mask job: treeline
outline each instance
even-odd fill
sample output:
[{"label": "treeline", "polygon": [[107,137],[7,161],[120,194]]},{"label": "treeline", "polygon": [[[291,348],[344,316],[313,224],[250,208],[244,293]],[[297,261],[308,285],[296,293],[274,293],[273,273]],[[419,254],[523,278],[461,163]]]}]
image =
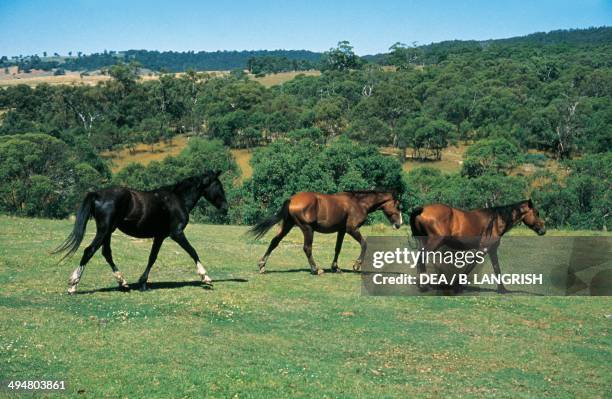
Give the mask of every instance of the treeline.
[{"label": "treeline", "polygon": [[283,66],[281,70],[299,70],[310,69],[318,65],[322,54],[305,50],[274,50],[197,52],[191,51],[183,52],[169,51],[130,50],[122,52],[108,51],[86,55],[79,53],[75,56],[64,57],[42,58],[37,55],[13,57],[4,56],[0,58],[0,68],[12,66],[18,66],[20,71],[27,72],[33,69],[39,69],[48,71],[58,68],[73,71],[89,71],[105,69],[120,63],[138,62],[145,69],[160,72],[183,72],[191,69],[201,71],[219,71],[248,68],[249,61],[254,59],[265,64],[271,64],[289,63],[289,67]]},{"label": "treeline", "polygon": [[[509,142],[484,142],[480,148],[467,154],[463,160],[466,165],[480,164],[475,174],[469,165],[459,173],[445,174],[436,169],[425,167],[403,174],[398,158],[382,155],[375,146],[359,144],[343,136],[325,144],[318,141],[316,132],[309,130],[293,131],[285,138],[256,150],[252,160],[253,176],[242,183],[237,182],[237,167],[228,149],[222,142],[193,138],[180,155],[147,165],[131,164],[112,177],[103,165],[97,169],[91,165],[100,163],[96,155],[45,134],[29,134],[0,137],[0,212],[21,215],[43,217],[65,217],[72,213],[88,190],[113,185],[123,185],[141,189],[153,189],[208,170],[223,170],[222,178],[230,206],[228,216],[221,216],[207,201],[201,201],[192,214],[193,221],[212,223],[253,224],[262,217],[275,213],[286,199],[295,192],[309,190],[329,193],[348,190],[371,189],[393,189],[399,193],[406,221],[411,209],[424,204],[440,202],[463,208],[489,207],[532,198],[548,226],[557,228],[612,229],[609,216],[612,205],[611,193],[612,153],[587,155],[578,160],[565,161],[566,176],[543,171],[527,177],[510,173],[518,160]],[[369,221],[384,222],[384,217],[376,212]]]},{"label": "treeline", "polygon": [[247,68],[250,73],[256,76],[264,75],[270,73],[275,73],[293,71],[302,71],[315,69],[319,69],[319,62],[311,61],[302,59],[302,60],[296,59],[292,60],[286,57],[266,56],[262,57],[252,57],[247,62]]}]

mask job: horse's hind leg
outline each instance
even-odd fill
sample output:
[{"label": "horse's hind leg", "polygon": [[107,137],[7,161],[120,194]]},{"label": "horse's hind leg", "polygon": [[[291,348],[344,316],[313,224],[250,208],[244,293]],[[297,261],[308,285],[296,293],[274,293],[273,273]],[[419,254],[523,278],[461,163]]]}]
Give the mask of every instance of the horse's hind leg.
[{"label": "horse's hind leg", "polygon": [[110,224],[110,213],[96,218],[96,235],[91,243],[84,251],[78,267],[73,272],[69,280],[69,286],[68,292],[73,295],[76,291],[77,286],[82,276],[85,266],[93,256],[98,249],[103,245],[105,240],[112,232]]},{"label": "horse's hind leg", "polygon": [[114,262],[112,257],[111,242],[111,237],[112,233],[109,233],[105,238],[103,242],[102,253],[105,258],[107,262],[110,266],[115,277],[119,285],[120,289],[129,290],[129,286],[127,282],[124,277],[123,273],[119,271]]},{"label": "horse's hind leg", "polygon": [[84,251],[78,267],[74,270],[69,280],[69,284],[70,286],[68,290],[69,294],[74,294],[82,276],[85,266],[91,258],[103,243],[105,235],[105,233],[98,230],[94,239],[90,245],[86,247]]},{"label": "horse's hind leg", "polygon": [[278,245],[281,241],[289,232],[293,228],[294,224],[292,220],[288,219],[288,220],[283,221],[281,231],[274,237],[270,243],[268,248],[263,256],[258,263],[260,273],[265,273],[265,267],[268,259],[271,253]]},{"label": "horse's hind leg", "polygon": [[314,232],[311,226],[307,225],[302,225],[301,228],[303,232],[304,236],[304,244],[303,249],[307,257],[311,270],[312,274],[317,275],[323,274],[325,272],[317,266],[312,255],[312,247]]},{"label": "horse's hind leg", "polygon": [[365,239],[358,230],[349,230],[348,232],[360,245],[361,249],[360,254],[358,258],[353,265],[353,270],[357,271],[360,270],[364,259],[366,250],[367,248],[367,244]]}]

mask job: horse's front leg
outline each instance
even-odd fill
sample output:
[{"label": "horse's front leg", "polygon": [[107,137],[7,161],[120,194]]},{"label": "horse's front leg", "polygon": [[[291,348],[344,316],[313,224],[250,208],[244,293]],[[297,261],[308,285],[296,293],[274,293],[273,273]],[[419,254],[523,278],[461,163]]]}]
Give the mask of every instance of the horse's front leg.
[{"label": "horse's front leg", "polygon": [[361,248],[360,254],[358,258],[355,262],[353,266],[353,270],[356,271],[360,270],[366,253],[367,245],[365,238],[361,234],[358,229],[348,229],[348,233],[360,244]]},{"label": "horse's front leg", "polygon": [[[422,242],[420,239],[422,247],[421,249],[428,251],[434,251],[438,249],[442,244],[444,240],[444,237],[436,236],[428,236],[424,244]],[[429,286],[426,284],[421,284],[421,275],[426,273],[426,266],[421,257],[420,258],[417,263],[418,285],[417,283],[418,289],[422,292],[429,291]]]},{"label": "horse's front leg", "polygon": [[155,237],[153,243],[147,265],[145,270],[139,280],[140,290],[144,292],[147,288],[146,284],[148,279],[149,273],[151,269],[157,258],[160,249],[163,242],[165,238]]},{"label": "horse's front leg", "polygon": [[[494,247],[489,250],[489,253],[494,271],[499,280],[499,278],[501,274],[498,257],[497,251],[497,247]],[[501,281],[501,278],[500,280],[497,289],[498,293],[507,293],[509,292]]]},{"label": "horse's front leg", "polygon": [[338,260],[339,254],[341,250],[345,234],[345,230],[340,230],[337,235],[337,237],[335,249],[335,253],[333,261],[331,267],[332,272],[337,273],[341,273],[342,271],[338,266],[337,262]]},{"label": "horse's front leg", "polygon": [[200,261],[198,254],[188,241],[184,235],[183,230],[170,236],[176,242],[189,254],[196,264],[198,274],[202,280],[203,283],[207,284],[212,285],[212,279],[208,275],[206,270]]}]

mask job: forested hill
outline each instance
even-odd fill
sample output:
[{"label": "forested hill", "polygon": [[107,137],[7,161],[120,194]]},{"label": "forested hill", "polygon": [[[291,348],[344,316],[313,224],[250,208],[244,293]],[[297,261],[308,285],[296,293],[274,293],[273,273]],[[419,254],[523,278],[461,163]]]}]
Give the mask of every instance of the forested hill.
[{"label": "forested hill", "polygon": [[[89,71],[108,67],[122,62],[138,61],[144,68],[156,71],[181,72],[190,69],[203,71],[242,69],[249,67],[249,60],[258,59],[271,59],[300,62],[294,69],[304,69],[304,67],[317,67],[323,54],[306,50],[277,50],[194,52],[135,50],[108,51],[86,55],[79,53],[63,58],[58,56],[48,57],[38,55],[25,57],[9,57],[5,56],[0,58],[0,67],[18,65],[21,70],[40,69],[49,70],[57,68],[75,71]],[[493,49],[515,52],[522,47],[531,51],[546,50],[550,52],[561,52],[568,47],[598,45],[612,45],[612,27],[600,27],[598,28],[560,30],[511,38],[481,41],[471,40],[464,41],[458,40],[440,42],[416,47],[420,54],[418,58],[422,64],[433,64],[441,62],[454,54],[475,53]],[[382,64],[388,63],[388,53],[362,56],[363,61]]]},{"label": "forested hill", "polygon": [[[612,27],[594,27],[586,29],[557,30],[548,32],[539,32],[527,35],[508,38],[477,41],[478,40],[451,40],[415,47],[421,52],[423,63],[428,64],[437,63],[442,61],[452,54],[463,54],[471,52],[480,52],[493,49],[517,52],[521,47],[533,51],[560,52],[565,48],[578,46],[582,47],[608,45],[612,45]],[[388,53],[379,53],[362,57],[369,62],[385,63],[388,58]]]},{"label": "forested hill", "polygon": [[[321,53],[304,50],[271,50],[241,51],[222,51],[208,52],[204,51],[196,52],[191,51],[185,52],[165,51],[165,52],[142,50],[128,50],[115,57],[114,62],[120,60],[127,61],[136,60],[145,68],[157,71],[164,70],[171,72],[179,72],[191,69],[203,71],[228,70],[246,67],[249,59],[264,57],[283,57],[291,60],[316,62],[320,61]],[[89,56],[71,59],[65,64],[65,68],[71,70],[96,69],[109,65],[104,63],[109,59],[97,53]]]},{"label": "forested hill", "polygon": [[57,68],[72,71],[91,71],[109,67],[121,62],[126,63],[136,61],[144,68],[155,71],[176,72],[181,72],[191,69],[201,71],[209,71],[230,70],[238,68],[245,69],[251,59],[268,59],[283,60],[299,62],[299,65],[317,65],[320,60],[322,54],[305,50],[272,50],[196,52],[192,51],[183,52],[171,51],[129,50],[120,52],[112,51],[83,55],[79,52],[77,56],[61,57],[57,54],[53,57],[39,57],[38,55],[25,57],[0,57],[0,67],[19,66],[20,70],[27,71],[34,69],[51,70]]}]

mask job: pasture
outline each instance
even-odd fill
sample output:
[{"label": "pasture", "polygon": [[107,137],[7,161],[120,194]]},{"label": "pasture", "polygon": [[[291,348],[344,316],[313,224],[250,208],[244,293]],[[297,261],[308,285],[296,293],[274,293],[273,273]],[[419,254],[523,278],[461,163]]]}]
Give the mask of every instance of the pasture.
[{"label": "pasture", "polygon": [[[54,76],[52,71],[42,71],[34,70],[29,73],[17,72],[17,67],[11,67],[8,74],[4,73],[4,69],[0,69],[0,87],[24,84],[34,87],[40,84],[59,85],[77,85],[81,84],[94,86],[101,82],[109,81],[112,77],[95,72],[86,75],[73,71],[66,71],[65,75]],[[256,77],[250,73],[248,77],[256,81],[267,87],[279,85],[293,79],[298,75],[302,74],[308,76],[319,76],[321,72],[314,70],[302,71],[282,72],[274,74],[268,74],[262,77]],[[141,81],[157,80],[159,76],[155,73],[151,74],[142,74],[140,77]],[[201,71],[201,72],[219,76],[225,75],[229,73],[228,71]],[[175,76],[179,77],[185,73],[176,73]]]},{"label": "pasture", "polygon": [[[258,274],[256,265],[275,229],[259,242],[245,236],[245,226],[189,225],[185,232],[215,280],[214,289],[203,289],[190,259],[173,241],[166,240],[149,278],[150,291],[119,292],[107,264],[99,253],[88,264],[76,296],[66,295],[68,277],[79,257],[60,264],[48,254],[70,232],[72,221],[28,219],[0,216],[0,379],[65,379],[69,397],[230,397],[253,398],[290,397],[611,397],[610,298],[491,296],[467,297],[361,297],[359,275],[347,271],[358,252],[358,245],[347,238],[339,263],[346,273],[311,276],[302,249],[302,236],[295,228],[270,257],[267,275]],[[114,260],[133,285],[143,271],[151,244],[150,240],[132,239],[117,232],[113,237]],[[315,235],[313,252],[316,260],[328,270],[333,255],[334,235]],[[365,235],[406,234],[406,226],[397,232],[388,227],[375,226],[362,229]],[[85,241],[93,239],[94,225],[90,222]],[[521,229],[514,234],[534,234]]]}]

